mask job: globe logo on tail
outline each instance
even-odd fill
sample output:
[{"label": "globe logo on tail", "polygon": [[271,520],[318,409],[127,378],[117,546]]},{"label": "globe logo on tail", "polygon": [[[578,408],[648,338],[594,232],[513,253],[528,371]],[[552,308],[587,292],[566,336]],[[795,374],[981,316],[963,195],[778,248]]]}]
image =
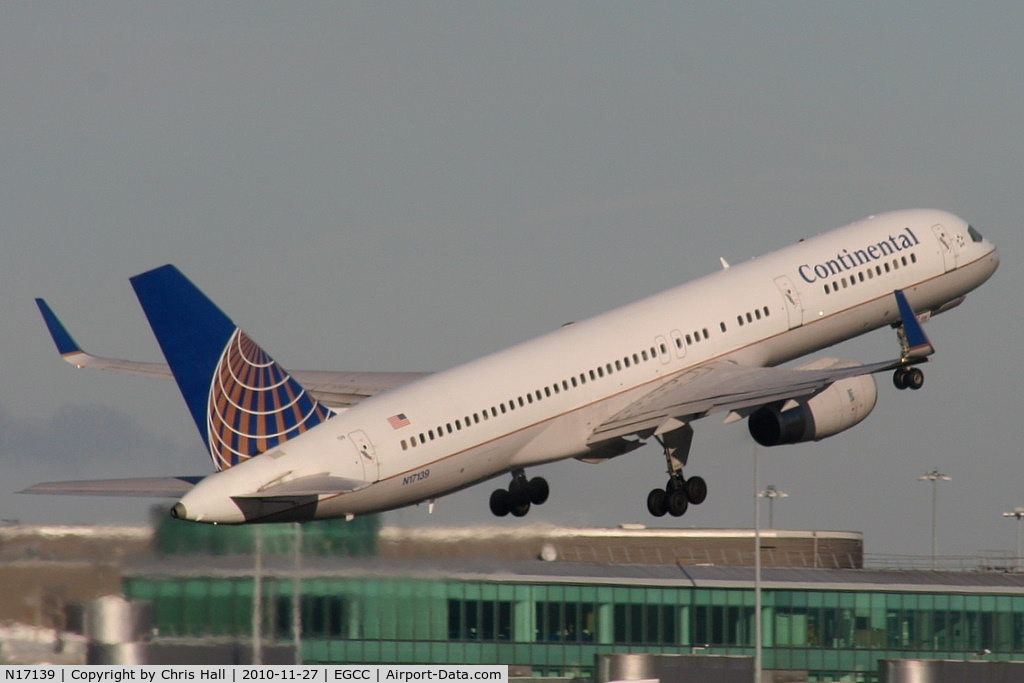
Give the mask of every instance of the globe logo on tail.
[{"label": "globe logo on tail", "polygon": [[216,469],[220,471],[273,448],[323,422],[334,414],[311,396],[279,365],[241,330],[237,328],[229,340],[213,375],[208,402],[207,430],[209,449]]}]

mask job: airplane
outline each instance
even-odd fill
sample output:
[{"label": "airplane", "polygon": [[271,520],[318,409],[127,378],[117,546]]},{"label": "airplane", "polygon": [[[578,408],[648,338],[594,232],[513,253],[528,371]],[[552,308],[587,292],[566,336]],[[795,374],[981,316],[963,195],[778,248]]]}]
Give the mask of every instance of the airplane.
[{"label": "airplane", "polygon": [[[287,372],[172,264],[130,278],[167,364],[118,360],[85,353],[42,298],[36,301],[60,354],[72,365],[175,379],[215,467],[212,475],[41,483],[23,491],[41,494],[144,495],[176,499],[170,514],[177,519],[216,524],[287,522],[353,517],[425,502],[506,474],[510,483],[493,491],[488,504],[493,515],[521,517],[548,499],[550,488],[543,476],[526,477],[527,468],[569,458],[594,463],[625,455],[653,439],[662,447],[668,482],[648,493],[647,507],[652,516],[679,516],[707,498],[707,483],[699,476],[685,477],[696,420],[717,413],[730,423],[746,419],[751,436],[764,447],[820,440],[852,428],[867,417],[877,402],[876,373],[891,372],[897,389],[920,389],[925,379],[921,367],[935,351],[921,323],[955,307],[994,273],[999,261],[996,247],[963,219],[939,210],[904,210],[875,215],[733,266],[724,261],[713,274],[437,373]],[[790,367],[784,364],[887,325],[895,329],[901,352],[892,359],[866,363],[823,357]]]}]

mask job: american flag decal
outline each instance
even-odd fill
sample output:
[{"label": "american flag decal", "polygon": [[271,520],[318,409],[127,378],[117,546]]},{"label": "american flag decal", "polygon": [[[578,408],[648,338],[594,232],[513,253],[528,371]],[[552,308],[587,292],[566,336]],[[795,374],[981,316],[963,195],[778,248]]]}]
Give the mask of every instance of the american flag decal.
[{"label": "american flag decal", "polygon": [[404,413],[400,413],[390,417],[387,420],[391,427],[396,430],[411,424],[410,421]]}]

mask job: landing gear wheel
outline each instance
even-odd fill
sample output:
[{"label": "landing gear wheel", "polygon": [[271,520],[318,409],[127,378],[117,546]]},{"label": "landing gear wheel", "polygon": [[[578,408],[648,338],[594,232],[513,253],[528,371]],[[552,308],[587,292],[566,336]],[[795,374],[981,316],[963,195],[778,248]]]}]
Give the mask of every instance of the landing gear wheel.
[{"label": "landing gear wheel", "polygon": [[683,489],[690,504],[698,505],[705,501],[708,491],[706,482],[702,477],[694,476],[686,480]]},{"label": "landing gear wheel", "polygon": [[546,502],[549,496],[550,489],[547,481],[541,477],[535,477],[530,479],[527,486],[529,501],[535,505],[540,505]]},{"label": "landing gear wheel", "polygon": [[490,499],[490,508],[493,514],[500,517],[505,516],[511,512],[515,517],[523,517],[528,513],[532,505],[540,505],[547,501],[550,491],[548,483],[543,477],[534,477],[528,481],[522,469],[517,469],[512,472],[512,479],[507,489],[498,489],[493,492]]},{"label": "landing gear wheel", "polygon": [[673,517],[680,517],[685,513],[689,505],[685,492],[681,489],[667,494],[667,510]]},{"label": "landing gear wheel", "polygon": [[669,494],[684,489],[685,485],[685,481],[681,475],[672,475],[667,482],[665,490]]},{"label": "landing gear wheel", "polygon": [[489,504],[491,512],[496,516],[501,517],[508,515],[512,508],[512,501],[510,493],[505,489],[495,489],[490,496]]},{"label": "landing gear wheel", "polygon": [[896,387],[901,390],[905,389],[918,390],[923,386],[924,380],[924,375],[921,369],[914,367],[900,367],[894,373],[893,378],[893,382]]},{"label": "landing gear wheel", "polygon": [[654,489],[648,494],[647,501],[647,507],[650,514],[656,517],[663,517],[667,512],[667,495],[665,489]]},{"label": "landing gear wheel", "polygon": [[518,517],[523,517],[529,512],[531,505],[528,499],[526,502],[520,503],[514,503],[511,507],[511,512],[513,516]]}]

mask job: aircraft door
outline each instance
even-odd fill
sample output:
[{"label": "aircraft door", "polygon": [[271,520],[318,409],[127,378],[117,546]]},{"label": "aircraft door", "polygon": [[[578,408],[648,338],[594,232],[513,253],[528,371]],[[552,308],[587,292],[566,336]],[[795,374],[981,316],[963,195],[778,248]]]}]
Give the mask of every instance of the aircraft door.
[{"label": "aircraft door", "polygon": [[958,244],[951,234],[940,224],[935,224],[932,229],[940,245],[940,249],[944,262],[945,273],[955,269],[957,264],[958,250]]},{"label": "aircraft door", "polygon": [[368,481],[377,481],[379,478],[380,465],[378,457],[372,443],[366,434],[362,430],[357,430],[349,433],[349,439],[356,448],[363,463],[364,475]]},{"label": "aircraft door", "polygon": [[787,314],[788,318],[788,325],[789,329],[793,329],[802,325],[803,321],[803,307],[797,290],[788,276],[783,275],[775,278],[774,281],[782,296]]}]

